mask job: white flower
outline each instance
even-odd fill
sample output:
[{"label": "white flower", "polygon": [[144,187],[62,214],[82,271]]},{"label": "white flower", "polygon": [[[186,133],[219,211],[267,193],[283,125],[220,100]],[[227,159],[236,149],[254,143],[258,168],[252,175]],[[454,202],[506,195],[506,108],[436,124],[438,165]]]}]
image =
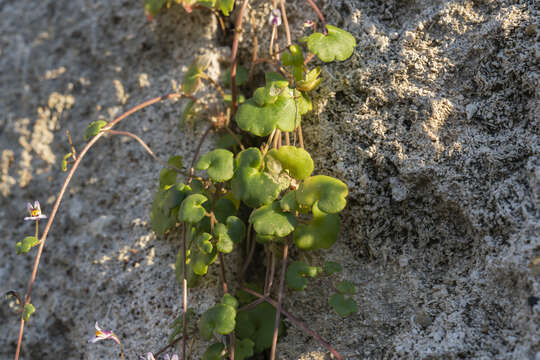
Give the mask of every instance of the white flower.
[{"label": "white flower", "polygon": [[277,26],[281,25],[282,20],[281,17],[281,13],[279,9],[273,9],[270,14],[269,19],[269,24],[273,26]]},{"label": "white flower", "polygon": [[35,201],[33,207],[31,203],[27,203],[27,209],[30,214],[29,218],[28,216],[23,219],[27,221],[31,221],[48,218],[47,217],[47,216],[43,214],[41,214],[41,210],[39,201]]},{"label": "white flower", "polygon": [[97,321],[95,324],[96,333],[95,331],[95,336],[91,339],[88,341],[91,343],[95,343],[102,340],[110,339],[114,340],[117,344],[121,344],[119,339],[112,331],[104,330],[99,327],[99,326]]}]

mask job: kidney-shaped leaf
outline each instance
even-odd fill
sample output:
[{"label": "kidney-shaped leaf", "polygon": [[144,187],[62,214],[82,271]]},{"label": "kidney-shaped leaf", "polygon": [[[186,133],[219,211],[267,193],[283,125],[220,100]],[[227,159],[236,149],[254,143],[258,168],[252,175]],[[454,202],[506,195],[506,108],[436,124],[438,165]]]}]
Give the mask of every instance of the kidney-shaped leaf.
[{"label": "kidney-shaped leaf", "polygon": [[316,32],[312,34],[308,37],[308,47],[309,51],[317,55],[323,62],[331,62],[335,60],[343,61],[349,58],[352,54],[356,45],[356,39],[348,32],[331,25],[326,24],[327,33],[326,37],[324,34]]},{"label": "kidney-shaped leaf", "polygon": [[236,309],[230,305],[222,304],[218,304],[205,312],[199,320],[198,325],[201,336],[206,340],[211,339],[214,331],[218,332],[220,334],[230,334],[235,328]]},{"label": "kidney-shaped leaf", "polygon": [[210,345],[204,353],[202,357],[202,360],[225,360],[227,352],[226,353],[225,345],[222,343],[215,343],[211,345]]},{"label": "kidney-shaped leaf", "polygon": [[196,223],[203,219],[206,213],[205,208],[201,205],[208,200],[207,197],[201,194],[192,194],[187,197],[182,203],[179,212],[178,216],[179,220],[191,223]]},{"label": "kidney-shaped leaf", "polygon": [[296,261],[287,267],[286,276],[287,286],[295,290],[304,290],[307,284],[307,277],[313,278],[322,272],[322,269],[320,267],[310,266],[304,262]]},{"label": "kidney-shaped leaf", "polygon": [[150,217],[152,229],[156,234],[161,235],[175,226],[177,219],[178,211],[183,199],[185,198],[187,192],[191,190],[191,188],[181,183],[179,183],[172,186],[165,186],[165,188],[159,190],[156,194],[152,205]]},{"label": "kidney-shaped leaf", "polygon": [[292,177],[298,180],[302,180],[310,176],[314,168],[314,164],[309,153],[304,149],[293,146],[283,146],[278,149],[273,149],[268,152],[267,156],[273,157],[279,161],[284,169],[288,170]]},{"label": "kidney-shaped leaf", "polygon": [[347,316],[357,312],[357,305],[355,301],[351,298],[345,298],[343,294],[336,293],[332,295],[329,302],[333,309],[342,317],[347,317]]},{"label": "kidney-shaped leaf", "polygon": [[212,239],[212,235],[208,233],[204,232],[195,237],[195,244],[198,246],[199,250],[206,254],[211,254],[213,249],[213,246],[210,240]]},{"label": "kidney-shaped leaf", "polygon": [[91,138],[97,135],[101,129],[103,127],[108,124],[108,122],[104,120],[98,120],[90,123],[85,131],[84,136],[84,140],[86,141]]},{"label": "kidney-shaped leaf", "polygon": [[20,254],[27,253],[31,250],[30,249],[39,244],[39,240],[36,237],[32,236],[28,236],[30,237],[25,237],[22,242],[17,242],[16,245],[16,254]]},{"label": "kidney-shaped leaf", "polygon": [[325,262],[324,267],[326,274],[331,275],[335,273],[343,271],[342,270],[342,265],[336,262],[328,261],[329,262]]},{"label": "kidney-shaped leaf", "polygon": [[296,201],[296,192],[294,191],[290,191],[286,194],[285,194],[279,202],[282,210],[286,212],[292,212],[297,210],[298,209],[298,205]]},{"label": "kidney-shaped leaf", "polygon": [[233,244],[241,241],[245,237],[246,229],[245,225],[238,217],[234,216],[229,216],[226,221],[226,225],[221,223],[217,224],[214,231],[215,235],[217,239],[217,245],[218,251],[225,253],[230,253],[233,249]]},{"label": "kidney-shaped leaf", "polygon": [[345,199],[348,194],[348,188],[342,181],[328,176],[318,175],[317,176],[309,177],[302,183],[297,191],[296,199],[299,204],[307,206],[312,206],[318,201],[318,208],[326,213],[333,214],[339,212],[345,207],[346,203]]},{"label": "kidney-shaped leaf", "polygon": [[254,348],[255,344],[254,343],[251,339],[247,338],[236,342],[235,347],[234,360],[242,360],[247,359],[254,355]]},{"label": "kidney-shaped leaf", "polygon": [[296,220],[293,214],[287,212],[283,212],[278,202],[274,202],[271,204],[263,206],[253,212],[249,220],[252,223],[255,230],[258,234],[265,236],[285,237],[293,231],[296,225]]},{"label": "kidney-shaped leaf", "polygon": [[[241,339],[250,339],[255,343],[254,352],[259,353],[271,347],[273,334],[274,323],[276,311],[274,307],[267,303],[262,303],[251,309],[239,312],[236,319],[237,323],[235,334]],[[281,335],[283,328],[283,324],[281,319],[278,330],[278,335]]]},{"label": "kidney-shaped leaf", "polygon": [[237,155],[236,163],[237,165],[231,184],[233,195],[242,201],[247,205],[253,208],[257,208],[262,205],[270,203],[279,195],[280,187],[268,174],[264,173],[259,169],[262,162],[262,156],[259,150],[255,148],[248,148]]},{"label": "kidney-shaped leaf", "polygon": [[216,149],[202,156],[195,165],[196,170],[207,170],[209,176],[213,181],[217,182],[221,182],[226,181],[231,179],[233,175],[233,153],[227,150],[223,149]]},{"label": "kidney-shaped leaf", "polygon": [[328,249],[337,239],[340,228],[340,220],[338,214],[328,214],[318,209],[317,204],[315,204],[312,210],[313,214],[313,218],[311,222],[307,224],[299,224],[294,232],[294,241],[298,248],[302,250],[307,250]]}]

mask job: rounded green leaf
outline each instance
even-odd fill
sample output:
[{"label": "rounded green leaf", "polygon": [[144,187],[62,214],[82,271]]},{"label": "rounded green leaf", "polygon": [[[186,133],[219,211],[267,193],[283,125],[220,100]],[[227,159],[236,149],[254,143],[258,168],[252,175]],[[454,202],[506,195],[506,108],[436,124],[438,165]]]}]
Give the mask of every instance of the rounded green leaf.
[{"label": "rounded green leaf", "polygon": [[224,149],[228,149],[235,148],[239,145],[236,139],[237,137],[241,142],[242,138],[242,135],[237,133],[236,138],[230,134],[228,133],[227,133],[223,135],[219,137],[219,138],[216,142],[216,148]]},{"label": "rounded green leaf", "polygon": [[197,248],[192,248],[190,253],[188,267],[192,269],[193,273],[200,276],[206,275],[208,270],[208,266],[212,264],[216,260],[217,256],[217,251],[214,250],[212,253],[208,254],[204,253]]},{"label": "rounded green leaf", "polygon": [[279,195],[280,187],[268,174],[261,172],[260,168],[262,163],[262,156],[259,150],[255,148],[248,148],[237,155],[236,162],[237,167],[231,182],[232,192],[234,196],[252,208],[256,208],[273,201]]},{"label": "rounded green leaf", "polygon": [[240,242],[245,236],[246,228],[243,222],[238,218],[234,216],[227,217],[226,225],[221,223],[220,223],[215,226],[214,233],[217,240],[217,247],[218,251],[225,253],[230,253],[233,249],[234,243]]},{"label": "rounded green leaf", "polygon": [[[165,188],[166,186],[175,185],[178,172],[174,169],[169,168],[165,168],[161,170],[159,178],[159,188]],[[168,165],[172,166],[178,169],[182,169],[182,156],[171,156],[168,161]]]},{"label": "rounded green leaf", "polygon": [[27,322],[32,314],[35,312],[35,307],[30,303],[28,303],[24,305],[24,307],[22,317],[25,322]]},{"label": "rounded green leaf", "polygon": [[90,123],[85,131],[84,136],[84,141],[86,141],[91,138],[97,135],[101,129],[103,127],[108,124],[108,122],[104,120],[98,120]]},{"label": "rounded green leaf", "polygon": [[227,305],[231,306],[236,309],[238,308],[239,303],[237,299],[233,296],[228,293],[226,293],[222,298],[221,303]]},{"label": "rounded green leaf", "polygon": [[327,261],[329,262],[325,262],[324,267],[326,274],[331,275],[335,273],[343,271],[342,270],[342,265],[336,262]]},{"label": "rounded green leaf", "polygon": [[[276,310],[273,306],[267,303],[262,303],[253,308],[245,311],[238,312],[236,319],[237,323],[235,333],[239,339],[250,339],[255,343],[254,352],[259,353],[271,347],[273,334]],[[278,335],[281,335],[283,331],[283,324],[280,319],[278,330]]]},{"label": "rounded green leaf", "polygon": [[[238,65],[236,71],[236,86],[241,86],[247,82],[249,76],[249,72],[244,66],[240,65]],[[229,88],[231,84],[231,76],[230,78],[231,73],[231,69],[229,66],[224,72],[222,76],[222,80],[225,87]]]},{"label": "rounded green leaf", "polygon": [[336,287],[338,291],[342,294],[348,294],[352,295],[355,294],[356,290],[355,286],[350,282],[348,281],[342,281],[338,283]]},{"label": "rounded green leaf", "polygon": [[298,248],[302,250],[307,250],[328,249],[337,239],[340,228],[340,220],[338,215],[334,214],[328,214],[318,209],[317,205],[314,205],[312,210],[313,214],[313,218],[311,222],[307,224],[299,224],[294,231],[294,241]]},{"label": "rounded green leaf", "polygon": [[318,201],[318,208],[326,213],[333,214],[339,212],[345,207],[346,203],[345,199],[348,194],[348,188],[342,181],[328,176],[318,175],[306,179],[300,186],[296,193],[296,200],[301,205],[312,206]]},{"label": "rounded green leaf", "polygon": [[203,232],[196,237],[195,242],[199,249],[201,251],[206,254],[211,254],[213,249],[213,246],[210,240],[212,239],[212,235],[208,233],[204,232]]},{"label": "rounded green leaf", "polygon": [[305,92],[300,91],[296,91],[296,98],[297,98],[300,115],[303,115],[309,112],[313,109],[313,107],[311,99],[307,93]]},{"label": "rounded green leaf", "polygon": [[284,169],[288,170],[292,177],[298,180],[302,180],[310,176],[314,169],[314,163],[309,154],[306,150],[292,146],[283,146],[278,149],[273,149],[268,152],[267,156],[273,157],[279,161]]},{"label": "rounded green leaf", "polygon": [[313,90],[320,84],[322,80],[319,76],[321,72],[321,68],[318,66],[308,72],[307,71],[305,78],[301,80],[296,82],[296,88],[300,91],[304,92],[308,92]]},{"label": "rounded green leaf", "polygon": [[322,272],[322,269],[320,267],[310,266],[307,264],[299,261],[295,261],[287,267],[286,276],[286,281],[289,288],[296,290],[305,290],[307,283],[307,277],[313,278]]},{"label": "rounded green leaf", "polygon": [[353,53],[356,42],[355,38],[348,32],[331,25],[326,24],[327,33],[326,37],[324,34],[316,32],[310,35],[307,42],[309,51],[317,55],[323,62],[331,62],[335,60],[343,61],[349,58]]},{"label": "rounded green leaf", "polygon": [[298,209],[298,205],[296,201],[296,192],[294,191],[288,191],[290,192],[286,193],[280,201],[280,205],[282,210],[286,212],[293,212],[297,210]]},{"label": "rounded green leaf", "polygon": [[333,309],[342,317],[346,317],[352,314],[357,312],[357,305],[355,301],[351,298],[345,298],[343,294],[336,294],[338,293],[332,295],[329,302]]},{"label": "rounded green leaf", "polygon": [[39,244],[39,240],[36,237],[32,236],[28,236],[30,237],[25,237],[22,242],[17,242],[16,245],[16,254],[20,254],[27,253],[31,250],[30,249]]},{"label": "rounded green leaf", "polygon": [[203,219],[206,213],[205,208],[201,205],[208,200],[207,197],[201,194],[192,194],[187,197],[182,203],[179,212],[178,216],[179,220],[191,223],[196,223]]},{"label": "rounded green leaf", "polygon": [[289,213],[283,212],[278,202],[273,202],[272,204],[266,205],[254,211],[248,221],[253,224],[253,227],[258,234],[265,236],[270,236],[285,237],[293,231],[296,225],[296,220],[293,214]]},{"label": "rounded green leaf", "polygon": [[199,320],[198,325],[201,336],[206,340],[211,339],[214,331],[215,331],[222,335],[231,333],[235,328],[236,309],[230,305],[222,304],[218,304],[205,312]]},{"label": "rounded green leaf", "polygon": [[242,360],[247,359],[254,355],[254,342],[250,339],[248,338],[237,341],[235,344],[235,347],[234,360]]},{"label": "rounded green leaf", "polygon": [[288,66],[303,66],[304,60],[302,49],[297,45],[291,45],[288,50],[283,53],[282,57],[282,61],[283,65]]},{"label": "rounded green leaf", "polygon": [[225,223],[228,217],[233,214],[236,214],[237,208],[232,200],[228,198],[221,198],[217,200],[214,206],[214,216],[216,217],[217,221],[221,223]]},{"label": "rounded green leaf", "polygon": [[283,131],[289,132],[294,130],[300,123],[300,115],[297,111],[295,102],[292,97],[280,95],[274,103],[268,104],[260,107],[253,98],[247,100],[239,107],[235,118],[237,123],[241,129],[261,137],[267,136],[277,127]]},{"label": "rounded green leaf", "polygon": [[217,182],[221,182],[226,181],[231,179],[233,175],[233,153],[227,150],[223,149],[216,149],[204,155],[199,159],[195,165],[196,170],[207,170],[209,176],[213,181]]},{"label": "rounded green leaf", "polygon": [[165,188],[158,190],[154,198],[152,205],[150,217],[152,229],[156,234],[161,235],[175,226],[177,219],[178,211],[183,199],[185,198],[187,192],[191,190],[191,188],[181,183],[179,183],[172,186],[165,186]]},{"label": "rounded green leaf", "polygon": [[234,6],[234,0],[218,0],[218,7],[222,12],[225,16],[229,16],[229,12],[230,12],[233,10]]},{"label": "rounded green leaf", "polygon": [[202,357],[202,360],[225,360],[226,358],[227,352],[223,343],[215,343],[211,345],[210,345],[204,353]]}]

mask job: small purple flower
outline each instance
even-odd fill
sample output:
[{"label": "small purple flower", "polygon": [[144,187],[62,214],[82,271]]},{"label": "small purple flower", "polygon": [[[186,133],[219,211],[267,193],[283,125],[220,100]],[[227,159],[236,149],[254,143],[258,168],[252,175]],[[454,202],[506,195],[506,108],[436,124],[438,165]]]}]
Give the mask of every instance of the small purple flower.
[{"label": "small purple flower", "polygon": [[43,219],[47,218],[47,216],[43,214],[41,214],[41,210],[39,201],[35,201],[33,207],[31,203],[27,203],[27,209],[30,214],[30,216],[29,217],[25,217],[24,220],[29,221],[31,221]]},{"label": "small purple flower", "polygon": [[99,327],[98,322],[96,322],[95,325],[96,332],[94,337],[87,342],[91,343],[95,343],[102,340],[110,339],[114,340],[117,344],[121,345],[119,338],[111,331],[104,330]]},{"label": "small purple flower", "polygon": [[280,10],[276,8],[271,11],[269,18],[269,24],[273,26],[277,26],[281,25],[282,20],[281,18],[281,14]]},{"label": "small purple flower", "polygon": [[314,22],[310,20],[306,20],[308,21],[304,22],[303,27],[305,27],[310,28],[314,26]]},{"label": "small purple flower", "polygon": [[[141,360],[156,360],[154,356],[150,351],[149,353],[147,353],[146,359],[143,357],[141,357]],[[172,355],[172,357],[171,357],[167,354],[164,359],[165,360],[179,360],[179,358],[177,354]]]}]

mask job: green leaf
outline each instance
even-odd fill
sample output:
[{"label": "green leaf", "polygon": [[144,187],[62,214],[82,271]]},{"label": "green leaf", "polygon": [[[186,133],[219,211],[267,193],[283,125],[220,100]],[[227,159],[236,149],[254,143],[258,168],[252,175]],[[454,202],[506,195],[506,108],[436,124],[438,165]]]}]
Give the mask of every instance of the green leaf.
[{"label": "green leaf", "polygon": [[286,281],[289,288],[296,290],[305,290],[307,283],[307,277],[313,278],[322,272],[322,269],[320,267],[310,266],[307,264],[299,261],[295,261],[287,267],[286,276]]},{"label": "green leaf", "polygon": [[328,176],[318,175],[306,179],[300,186],[297,192],[296,200],[301,205],[312,206],[318,201],[318,208],[326,213],[333,214],[341,211],[345,207],[346,203],[345,199],[348,194],[348,188],[342,181]]},{"label": "green leaf", "polygon": [[342,265],[336,262],[327,261],[329,262],[325,262],[324,267],[326,274],[331,275],[335,273],[343,271],[342,270]]},{"label": "green leaf", "polygon": [[196,223],[203,219],[206,213],[206,212],[202,204],[208,201],[207,197],[201,194],[192,194],[187,197],[182,203],[179,211],[178,218],[181,221],[192,223]]},{"label": "green leaf", "polygon": [[202,360],[225,360],[226,358],[227,352],[223,343],[213,343],[215,344],[210,345],[204,353],[202,357]]},{"label": "green leaf", "polygon": [[[161,170],[159,178],[159,187],[162,188],[175,184],[178,173],[175,169],[165,168]],[[167,163],[172,166],[176,167],[178,170],[182,169],[182,156],[173,156],[169,158]]]},{"label": "green leaf", "polygon": [[276,127],[283,131],[290,132],[297,128],[300,123],[300,114],[293,96],[293,90],[288,87],[288,82],[280,75],[276,73],[266,73],[266,86],[255,91],[254,96],[246,101],[239,107],[235,118],[237,123],[242,130],[247,131],[257,136],[268,136]]},{"label": "green leaf", "polygon": [[233,196],[242,201],[247,205],[253,208],[257,208],[262,205],[270,203],[279,195],[280,187],[269,175],[261,171],[262,160],[262,156],[260,152],[257,148],[249,148],[237,154],[236,161],[236,169],[231,184]]},{"label": "green leaf", "polygon": [[218,0],[218,6],[219,8],[225,16],[229,16],[229,12],[233,10],[234,6],[234,0]]},{"label": "green leaf", "polygon": [[288,50],[283,53],[282,57],[282,61],[283,65],[288,66],[303,66],[304,62],[304,59],[302,49],[297,45],[291,45]]},{"label": "green leaf", "polygon": [[98,120],[90,123],[85,131],[84,136],[84,141],[86,141],[91,138],[97,135],[101,129],[102,128],[106,125],[108,124],[108,122],[104,120]]},{"label": "green leaf", "polygon": [[345,298],[343,294],[336,294],[338,293],[332,295],[329,302],[333,309],[342,317],[346,317],[358,311],[356,302],[351,298]]},{"label": "green leaf", "polygon": [[[241,86],[245,84],[248,80],[249,74],[248,70],[243,66],[239,65],[236,70],[236,84],[237,86]],[[225,87],[230,88],[231,84],[231,69],[229,66],[224,72],[222,76],[222,81]]]},{"label": "green leaf", "polygon": [[216,245],[219,252],[226,253],[230,253],[233,249],[233,244],[241,241],[245,236],[246,228],[243,222],[238,218],[234,216],[227,217],[226,225],[221,223],[216,224],[214,231],[215,236],[217,240],[217,244]]},{"label": "green leaf", "polygon": [[242,360],[247,359],[254,355],[254,343],[251,339],[247,338],[236,342],[235,347],[234,360]]},{"label": "green leaf", "polygon": [[[235,137],[228,133],[227,133],[223,135],[219,137],[219,138],[216,142],[216,148],[225,149],[230,149],[235,148],[239,145]],[[236,137],[241,141],[242,139],[242,135],[237,133]]]},{"label": "green leaf", "polygon": [[297,210],[298,209],[298,205],[296,201],[296,192],[294,191],[289,191],[288,193],[284,195],[280,202],[279,201],[282,210],[286,212],[293,212]]},{"label": "green leaf", "polygon": [[62,160],[61,165],[62,171],[67,171],[67,161],[71,156],[72,158],[72,152],[65,154]]},{"label": "green leaf", "polygon": [[313,107],[311,99],[308,94],[304,92],[296,91],[296,98],[297,98],[300,115],[303,115],[309,112],[313,109]]},{"label": "green leaf", "polygon": [[30,237],[25,237],[22,242],[17,242],[16,245],[16,254],[20,254],[27,253],[31,250],[30,249],[38,245],[39,241],[36,237],[32,236],[28,236]]},{"label": "green leaf", "polygon": [[313,214],[313,218],[311,222],[307,224],[299,224],[296,228],[293,235],[294,241],[298,248],[302,250],[307,250],[328,249],[337,239],[340,228],[340,220],[338,215],[334,214],[328,214],[322,211],[321,212],[315,203],[312,210]]},{"label": "green leaf", "polygon": [[237,213],[237,208],[232,200],[228,198],[224,197],[216,201],[214,208],[214,215],[219,223],[225,223],[228,217]]},{"label": "green leaf", "polygon": [[[173,321],[173,323],[168,327],[174,330],[169,337],[168,340],[169,343],[172,343],[177,336],[183,333],[183,313],[178,314],[180,315]],[[193,308],[188,308],[186,312],[186,316],[187,328],[189,330],[194,329],[196,324],[195,321],[196,314]]]},{"label": "green leaf", "polygon": [[201,82],[201,76],[203,72],[209,65],[209,57],[201,56],[196,58],[194,62],[190,66],[187,71],[184,77],[182,84],[182,89],[185,94],[191,95],[197,91]]},{"label": "green leaf", "polygon": [[326,24],[326,28],[328,32],[326,36],[324,34],[316,32],[310,35],[307,42],[309,51],[317,55],[323,62],[331,62],[335,60],[343,61],[349,58],[353,53],[356,42],[355,38],[348,32],[331,25]]},{"label": "green leaf", "polygon": [[277,159],[281,164],[284,169],[288,170],[290,175],[297,180],[302,180],[310,176],[314,168],[314,163],[309,154],[306,150],[292,146],[283,146],[278,149],[273,149],[268,152],[267,156]]},{"label": "green leaf", "polygon": [[32,314],[35,312],[35,307],[30,303],[29,303],[25,305],[24,306],[22,317],[25,322],[27,322]]},{"label": "green leaf", "polygon": [[226,293],[222,298],[221,303],[227,305],[231,306],[236,309],[238,308],[239,303],[237,299],[233,296],[228,293]]},{"label": "green leaf", "polygon": [[296,86],[296,88],[300,91],[304,92],[308,92],[313,90],[320,84],[322,80],[319,76],[321,72],[321,69],[318,65],[317,67],[307,72],[305,77],[303,80],[297,81]]},{"label": "green leaf", "polygon": [[356,293],[356,289],[354,285],[350,282],[348,281],[342,281],[338,283],[336,288],[340,293],[345,295],[346,294],[352,295]]},{"label": "green leaf", "polygon": [[234,157],[233,153],[227,150],[221,149],[216,149],[204,155],[199,159],[195,165],[196,170],[207,170],[209,177],[215,182],[221,182],[229,180],[233,177],[233,157]]},{"label": "green leaf", "polygon": [[179,183],[172,186],[166,186],[158,191],[155,195],[151,210],[150,217],[152,229],[156,234],[161,235],[175,226],[180,205],[185,197],[187,192],[191,190],[191,188],[181,183]]},{"label": "green leaf", "polygon": [[[276,311],[274,307],[267,303],[262,303],[253,308],[238,313],[236,319],[237,325],[234,333],[241,339],[249,339],[253,341],[255,345],[254,350],[255,353],[259,353],[271,347],[273,334],[275,317]],[[278,335],[281,335],[283,331],[283,324],[280,319],[278,330]]]},{"label": "green leaf", "polygon": [[293,214],[289,213],[283,212],[278,202],[273,202],[272,204],[266,205],[254,211],[250,217],[249,222],[252,223],[255,230],[258,234],[265,236],[270,236],[285,237],[293,231],[296,225],[296,220]]},{"label": "green leaf", "polygon": [[236,314],[236,309],[230,305],[222,304],[218,304],[205,312],[199,320],[198,325],[201,336],[206,340],[211,339],[214,331],[215,331],[222,335],[231,333],[235,329],[236,321],[235,322]]},{"label": "green leaf", "polygon": [[213,250],[213,246],[210,240],[212,239],[212,235],[208,233],[204,232],[197,236],[195,242],[199,249],[201,251],[205,254],[211,254]]}]

